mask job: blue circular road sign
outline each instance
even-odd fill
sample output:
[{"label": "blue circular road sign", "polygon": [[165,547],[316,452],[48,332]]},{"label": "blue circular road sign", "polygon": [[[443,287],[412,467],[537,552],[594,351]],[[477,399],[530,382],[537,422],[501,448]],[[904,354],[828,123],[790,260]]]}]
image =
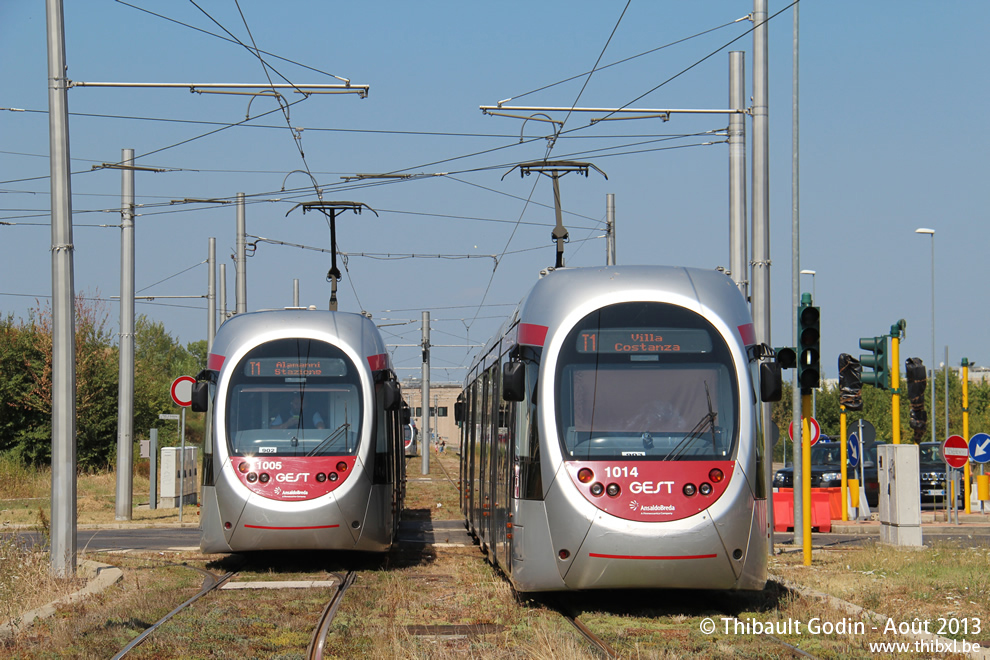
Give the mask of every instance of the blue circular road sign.
[{"label": "blue circular road sign", "polygon": [[969,454],[973,461],[979,463],[985,463],[990,461],[990,435],[983,433],[977,433],[969,440]]}]

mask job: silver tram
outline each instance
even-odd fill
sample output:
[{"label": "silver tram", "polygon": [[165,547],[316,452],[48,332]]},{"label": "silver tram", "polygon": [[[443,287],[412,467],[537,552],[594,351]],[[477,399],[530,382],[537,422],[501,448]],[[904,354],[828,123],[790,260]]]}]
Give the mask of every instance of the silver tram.
[{"label": "silver tram", "polygon": [[763,589],[766,580],[769,532],[759,401],[780,399],[780,370],[768,347],[756,344],[749,307],[733,282],[721,272],[687,268],[639,266],[555,270],[539,280],[472,365],[455,412],[461,420],[461,505],[467,528],[518,591],[636,588]]},{"label": "silver tram", "polygon": [[215,337],[206,368],[193,387],[193,410],[209,411],[204,451],[200,548],[210,553],[289,549],[388,551],[395,537],[405,489],[400,391],[382,338],[371,319],[352,313],[291,309],[240,314],[223,323]]}]

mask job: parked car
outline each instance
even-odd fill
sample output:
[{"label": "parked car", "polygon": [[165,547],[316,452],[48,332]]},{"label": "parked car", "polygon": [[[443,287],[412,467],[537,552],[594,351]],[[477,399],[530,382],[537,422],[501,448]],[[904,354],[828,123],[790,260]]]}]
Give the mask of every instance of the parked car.
[{"label": "parked car", "polygon": [[[942,442],[924,442],[919,444],[919,469],[921,502],[936,503],[944,503],[948,497],[946,486],[946,474],[947,468],[942,451]],[[963,495],[960,491],[957,495],[957,499],[961,504]],[[958,484],[961,492],[963,488],[961,480]]]},{"label": "parked car", "polygon": [[[841,487],[841,448],[839,443],[818,443],[811,447],[811,488]],[[877,466],[877,443],[873,443],[864,448],[865,459],[863,465],[867,501],[871,507],[877,507],[879,499],[879,486]],[[793,488],[793,465],[777,470],[772,483],[775,488]],[[859,468],[847,464],[847,479],[858,478]]]}]

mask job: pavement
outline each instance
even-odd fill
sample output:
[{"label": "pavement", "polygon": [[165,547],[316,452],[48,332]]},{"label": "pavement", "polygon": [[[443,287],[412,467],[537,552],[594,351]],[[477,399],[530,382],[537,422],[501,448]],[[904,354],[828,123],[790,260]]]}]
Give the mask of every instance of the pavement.
[{"label": "pavement", "polygon": [[[927,510],[921,512],[921,522],[922,534],[974,534],[985,535],[990,534],[990,509],[985,513],[979,513],[977,508],[977,512],[968,514],[963,510],[958,511],[958,515],[954,512]],[[881,524],[876,513],[874,519],[863,521],[832,521],[831,533],[840,534],[880,534]]]}]

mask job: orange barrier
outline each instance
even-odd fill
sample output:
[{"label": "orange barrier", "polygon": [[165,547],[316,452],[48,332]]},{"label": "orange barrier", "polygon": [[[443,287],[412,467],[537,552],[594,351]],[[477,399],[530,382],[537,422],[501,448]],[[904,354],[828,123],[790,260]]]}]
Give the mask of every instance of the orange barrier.
[{"label": "orange barrier", "polygon": [[[811,527],[822,533],[827,533],[831,531],[831,521],[841,519],[841,488],[811,488]],[[775,488],[773,494],[774,530],[779,532],[792,531],[794,526],[793,503],[793,489]]]}]

